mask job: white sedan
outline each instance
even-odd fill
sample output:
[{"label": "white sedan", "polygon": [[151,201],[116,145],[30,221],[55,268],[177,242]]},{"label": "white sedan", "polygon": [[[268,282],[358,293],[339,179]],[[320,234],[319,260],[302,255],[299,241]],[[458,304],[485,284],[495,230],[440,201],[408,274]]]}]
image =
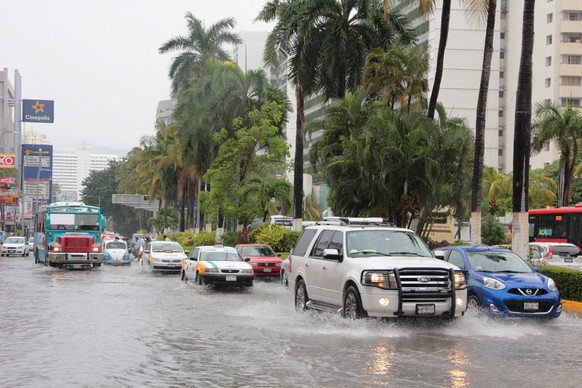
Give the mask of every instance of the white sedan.
[{"label": "white sedan", "polygon": [[8,256],[12,255],[27,256],[29,255],[30,247],[27,243],[25,237],[13,236],[9,237],[3,242],[2,247],[0,252],[1,256]]},{"label": "white sedan", "polygon": [[151,241],[146,247],[144,253],[148,265],[151,270],[155,272],[173,272],[180,273],[182,261],[186,259],[188,251],[184,251],[183,247],[178,242],[170,241]]}]

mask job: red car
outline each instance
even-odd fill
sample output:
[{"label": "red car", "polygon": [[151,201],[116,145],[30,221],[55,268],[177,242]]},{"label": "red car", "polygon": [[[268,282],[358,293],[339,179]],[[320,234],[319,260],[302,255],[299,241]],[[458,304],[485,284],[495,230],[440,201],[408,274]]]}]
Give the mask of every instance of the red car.
[{"label": "red car", "polygon": [[252,266],[255,276],[279,276],[281,268],[281,263],[282,261],[279,253],[275,253],[269,245],[263,244],[238,244],[235,248],[244,259]]}]

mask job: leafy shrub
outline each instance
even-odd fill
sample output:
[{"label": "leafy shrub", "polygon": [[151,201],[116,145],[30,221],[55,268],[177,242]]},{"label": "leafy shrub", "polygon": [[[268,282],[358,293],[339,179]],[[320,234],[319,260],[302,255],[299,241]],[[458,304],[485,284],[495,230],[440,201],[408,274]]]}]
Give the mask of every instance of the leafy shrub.
[{"label": "leafy shrub", "polygon": [[498,245],[504,243],[506,228],[492,215],[489,214],[484,217],[482,221],[481,232],[481,237],[483,244],[488,245]]},{"label": "leafy shrub", "polygon": [[236,232],[230,231],[226,231],[222,236],[222,244],[225,246],[233,246],[237,244],[238,238],[238,233]]},{"label": "leafy shrub", "polygon": [[[171,234],[166,235],[173,241],[180,243],[183,247],[187,246],[191,246],[195,244],[194,243],[196,236],[194,233],[190,232],[181,232],[177,233]],[[158,238],[161,239],[163,238],[161,234]]]},{"label": "leafy shrub", "polygon": [[214,245],[215,243],[215,239],[216,235],[215,232],[211,231],[201,231],[199,234],[195,235],[195,238],[192,245],[194,246],[207,245]]},{"label": "leafy shrub", "polygon": [[562,298],[575,301],[582,301],[582,271],[575,270],[556,266],[543,266],[539,268],[541,273],[551,278],[555,281]]}]

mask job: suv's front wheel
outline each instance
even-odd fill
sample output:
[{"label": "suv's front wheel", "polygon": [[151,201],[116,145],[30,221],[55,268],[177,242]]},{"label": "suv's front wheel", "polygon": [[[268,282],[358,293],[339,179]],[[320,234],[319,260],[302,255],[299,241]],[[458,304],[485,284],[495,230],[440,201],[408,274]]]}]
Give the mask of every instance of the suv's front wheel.
[{"label": "suv's front wheel", "polygon": [[343,308],[343,317],[351,319],[357,319],[362,318],[367,316],[366,312],[363,310],[360,295],[356,287],[352,285],[346,291],[344,295]]},{"label": "suv's front wheel", "polygon": [[303,311],[307,309],[308,296],[307,293],[306,286],[303,280],[299,279],[296,284],[295,291],[295,307],[297,311]]}]

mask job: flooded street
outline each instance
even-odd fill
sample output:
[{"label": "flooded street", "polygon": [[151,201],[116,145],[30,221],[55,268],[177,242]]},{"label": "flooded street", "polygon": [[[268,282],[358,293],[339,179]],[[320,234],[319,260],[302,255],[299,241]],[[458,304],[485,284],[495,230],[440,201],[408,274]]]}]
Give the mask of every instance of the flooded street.
[{"label": "flooded street", "polygon": [[432,324],[424,322],[348,321],[335,315],[295,312],[290,292],[276,281],[255,280],[255,286],[247,291],[208,289],[179,281],[179,275],[156,275],[134,263],[129,267],[103,267],[88,271],[66,271],[35,264],[31,257],[0,257],[0,386],[5,387],[122,387],[126,386],[263,387],[578,387],[582,376],[582,317],[566,313],[554,322],[497,321],[473,315],[467,316],[452,324]]}]

